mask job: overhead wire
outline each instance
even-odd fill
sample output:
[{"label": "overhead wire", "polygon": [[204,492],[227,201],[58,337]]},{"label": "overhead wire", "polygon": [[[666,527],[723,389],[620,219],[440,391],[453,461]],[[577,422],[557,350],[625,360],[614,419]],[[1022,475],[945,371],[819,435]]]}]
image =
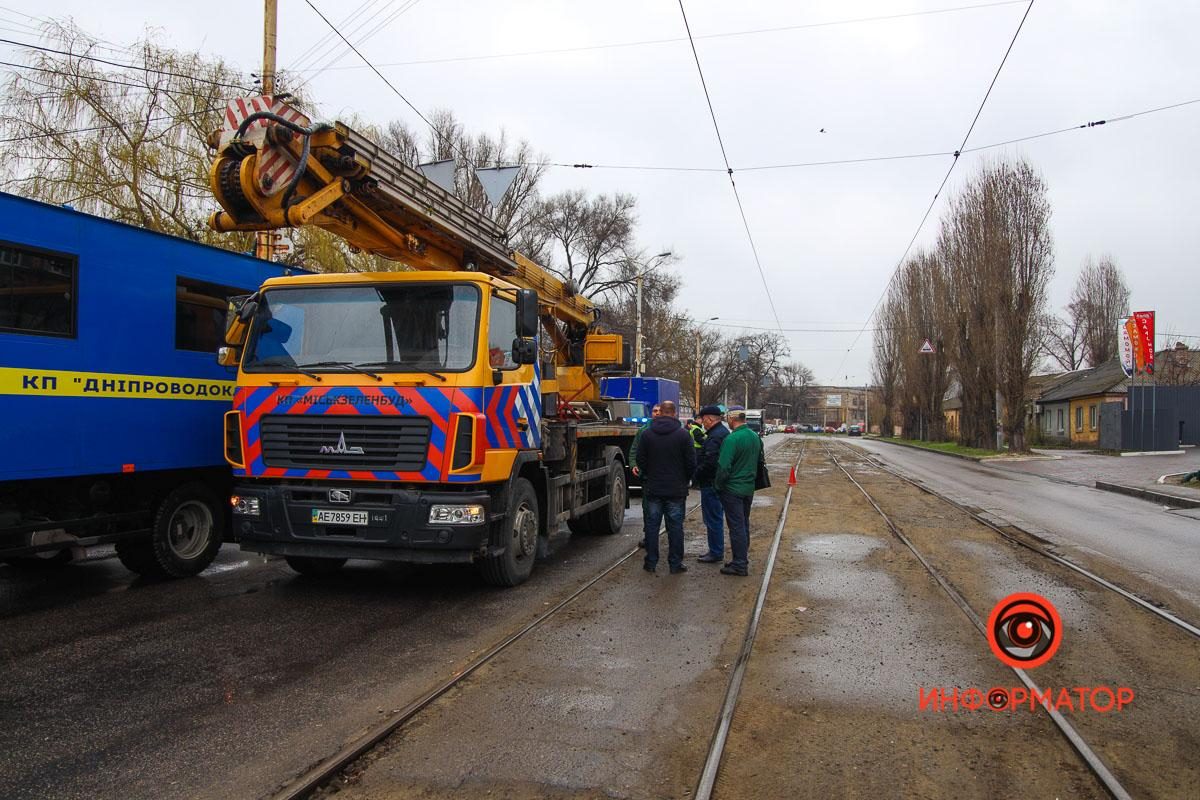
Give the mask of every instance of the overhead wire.
[{"label": "overhead wire", "polygon": [[[417,5],[422,0],[408,0],[408,2],[395,11],[363,36],[357,40],[356,44],[360,46],[365,44],[371,39],[383,31],[397,19]],[[335,50],[329,52],[334,56],[311,75],[307,76],[297,86],[303,87],[308,85],[327,70],[344,58],[348,51],[342,48],[339,52]]]},{"label": "overhead wire", "polygon": [[[904,262],[921,232],[949,179],[977,123],[1008,58],[1031,11],[1035,0],[1030,0],[1014,33],[964,136],[959,146],[955,149],[949,166],[907,245],[892,271],[880,295],[867,318],[867,325],[874,318]],[[846,360],[867,328],[865,324],[847,349],[835,373],[841,372]]]},{"label": "overhead wire", "polygon": [[[1087,121],[1078,124],[982,145],[962,149],[957,155],[973,153],[1061,134],[1100,127],[1147,115],[1188,106],[1200,103],[1199,97],[1117,116]],[[757,165],[737,168],[737,172],[772,171],[777,170],[931,158],[953,156],[957,151],[940,151],[813,161]],[[716,167],[588,163],[548,162],[545,166],[580,169],[604,169],[615,170],[726,173],[725,169]]]},{"label": "overhead wire", "polygon": [[154,68],[144,64],[130,64],[55,48],[23,42],[6,38],[0,38],[0,43],[8,44],[29,49],[41,51],[104,64],[121,68],[173,77],[177,77],[227,88],[237,89],[243,92],[250,93],[254,90],[243,85],[203,78],[188,74]]},{"label": "overhead wire", "polygon": [[[316,51],[323,48],[330,42],[336,40],[336,35],[331,32],[326,32],[301,52],[293,61],[293,66],[288,70],[295,72],[308,62]],[[380,0],[365,0],[340,21],[339,25],[344,26],[348,25],[369,7]]]},{"label": "overhead wire", "polygon": [[[696,40],[718,39],[865,23],[976,10],[1022,3],[1026,0],[1001,0],[995,2],[910,12],[763,28],[695,35]],[[662,38],[545,49],[489,54],[458,56],[384,63],[377,65],[384,68],[391,67],[438,64],[561,54],[680,43],[690,41],[683,37],[665,37]],[[364,68],[355,66],[348,66],[333,69],[347,70]]]},{"label": "overhead wire", "polygon": [[706,81],[687,18],[683,0],[678,0],[681,13],[696,66],[729,180],[748,241],[774,318],[778,327],[782,327],[768,284],[766,276],[739,192],[733,176],[734,171],[731,167]]},{"label": "overhead wire", "polygon": [[[347,52],[344,44],[338,40],[337,35],[333,34],[329,43],[312,57],[309,63],[310,71],[314,71],[318,74],[323,71],[328,59],[332,56]],[[398,0],[387,0],[384,4],[376,9],[367,17],[353,24],[344,32],[347,38],[352,39],[358,36],[374,20],[381,14],[387,13]],[[345,26],[338,27],[339,32]]]},{"label": "overhead wire", "polygon": [[[305,0],[306,3],[346,44],[388,87],[394,93],[437,135],[441,137],[441,133],[433,123],[381,72],[375,67],[369,59],[333,25],[311,0]],[[451,139],[447,138],[446,143],[461,155],[466,163],[474,166],[473,160]]]}]

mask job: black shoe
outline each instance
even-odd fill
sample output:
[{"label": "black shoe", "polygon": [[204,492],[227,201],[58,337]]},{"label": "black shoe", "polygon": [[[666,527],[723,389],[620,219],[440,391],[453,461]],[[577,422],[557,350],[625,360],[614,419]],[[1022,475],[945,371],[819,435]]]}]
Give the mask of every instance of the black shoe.
[{"label": "black shoe", "polygon": [[688,567],[686,565],[680,564],[681,565],[669,567],[670,574],[677,574],[684,573],[688,571]]},{"label": "black shoe", "polygon": [[720,562],[722,557],[714,555],[710,553],[707,553],[703,555],[696,558],[697,561],[703,563],[716,563]]},{"label": "black shoe", "polygon": [[737,568],[730,564],[728,564],[719,571],[723,574],[740,576],[744,577],[748,576],[748,570]]},{"label": "black shoe", "polygon": [[652,573],[656,573],[656,565],[652,565],[644,563],[643,565],[643,569],[648,572]]}]

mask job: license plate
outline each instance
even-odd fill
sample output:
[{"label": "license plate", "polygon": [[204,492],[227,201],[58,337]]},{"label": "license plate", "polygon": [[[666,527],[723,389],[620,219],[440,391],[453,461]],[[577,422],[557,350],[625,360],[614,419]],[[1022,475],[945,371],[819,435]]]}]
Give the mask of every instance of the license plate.
[{"label": "license plate", "polygon": [[311,520],[313,524],[345,525],[352,526],[367,526],[369,515],[367,511],[354,511],[331,509],[312,509]]}]

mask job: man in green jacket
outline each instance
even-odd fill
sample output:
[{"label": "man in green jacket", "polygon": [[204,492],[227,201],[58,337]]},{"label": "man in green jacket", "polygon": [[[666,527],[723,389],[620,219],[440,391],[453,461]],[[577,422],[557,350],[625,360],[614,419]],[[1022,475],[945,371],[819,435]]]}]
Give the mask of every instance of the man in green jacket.
[{"label": "man in green jacket", "polygon": [[745,411],[738,410],[729,413],[728,420],[732,431],[722,442],[714,485],[719,493],[729,531],[732,559],[720,570],[725,575],[748,576],[749,519],[758,468],[763,452],[762,440],[746,423]]}]

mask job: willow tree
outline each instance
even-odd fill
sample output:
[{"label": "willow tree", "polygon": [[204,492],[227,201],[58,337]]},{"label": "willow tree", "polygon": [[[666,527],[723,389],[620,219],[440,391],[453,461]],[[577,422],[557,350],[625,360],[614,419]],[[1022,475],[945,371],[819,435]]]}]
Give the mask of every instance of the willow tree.
[{"label": "willow tree", "polygon": [[14,69],[3,85],[6,103],[0,111],[0,184],[6,191],[52,203],[65,203],[83,211],[149,229],[238,250],[248,249],[250,236],[215,234],[205,222],[214,205],[208,182],[209,152],[205,143],[209,133],[218,127],[228,98],[255,93],[245,76],[223,61],[161,47],[149,34],[134,44],[123,62],[73,24],[50,22],[44,28],[47,50],[27,50],[25,67]]}]

